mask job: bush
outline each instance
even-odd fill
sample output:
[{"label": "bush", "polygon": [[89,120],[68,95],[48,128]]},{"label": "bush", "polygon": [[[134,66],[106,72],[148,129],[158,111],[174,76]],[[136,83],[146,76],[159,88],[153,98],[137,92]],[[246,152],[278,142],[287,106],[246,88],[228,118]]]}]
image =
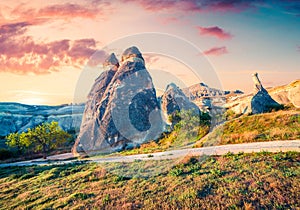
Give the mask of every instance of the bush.
[{"label": "bush", "polygon": [[169,173],[171,176],[175,176],[176,177],[181,175],[185,173],[184,172],[183,169],[177,166],[175,167],[169,171]]},{"label": "bush", "polygon": [[14,154],[13,152],[9,150],[4,148],[0,148],[0,160],[3,160],[11,158],[15,155]]}]

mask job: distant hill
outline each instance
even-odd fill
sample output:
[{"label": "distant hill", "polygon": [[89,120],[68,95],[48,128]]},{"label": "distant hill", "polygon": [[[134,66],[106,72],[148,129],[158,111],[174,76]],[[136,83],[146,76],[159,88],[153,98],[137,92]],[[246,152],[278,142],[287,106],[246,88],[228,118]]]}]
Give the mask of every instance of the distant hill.
[{"label": "distant hill", "polygon": [[226,100],[227,97],[231,96],[235,96],[244,94],[245,93],[240,90],[231,91],[223,90],[211,87],[202,82],[201,83],[195,84],[187,88],[184,88],[183,91],[185,95],[189,97],[201,110],[206,111],[213,109],[213,107],[217,106],[221,107],[225,104]]},{"label": "distant hill", "polygon": [[80,127],[82,116],[84,109],[84,104],[74,105],[44,106],[46,105],[28,105],[17,103],[12,103],[7,102],[3,103],[0,103],[0,136],[3,137],[13,132],[19,132],[24,131],[37,125],[45,122],[57,121],[62,128],[67,131],[72,130],[78,130]]}]

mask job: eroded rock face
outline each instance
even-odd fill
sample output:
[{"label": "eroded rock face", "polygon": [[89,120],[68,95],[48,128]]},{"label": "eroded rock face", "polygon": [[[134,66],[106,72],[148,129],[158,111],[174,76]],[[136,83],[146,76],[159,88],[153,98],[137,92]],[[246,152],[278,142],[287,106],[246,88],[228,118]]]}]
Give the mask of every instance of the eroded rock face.
[{"label": "eroded rock face", "polygon": [[172,124],[169,121],[168,116],[177,114],[176,113],[176,112],[180,112],[182,110],[193,110],[196,114],[200,114],[200,110],[198,106],[189,100],[189,98],[184,94],[182,90],[177,87],[174,83],[172,83],[167,86],[166,90],[162,96],[161,99],[161,107],[162,111],[164,114],[165,119],[168,124]]},{"label": "eroded rock face", "polygon": [[102,73],[93,86],[89,94],[86,105],[80,133],[73,149],[74,153],[78,152],[97,153],[106,153],[123,149],[127,147],[131,147],[156,138],[162,133],[162,120],[154,86],[153,87],[152,79],[144,64],[144,60],[139,50],[135,47],[130,47],[122,54],[122,63],[116,63],[114,57],[106,59],[115,61],[106,63],[113,68]]},{"label": "eroded rock face", "polygon": [[183,89],[183,91],[185,95],[190,97],[191,101],[197,105],[200,109],[200,110],[204,112],[208,112],[212,114],[215,112],[220,112],[226,102],[226,97],[228,97],[228,95],[239,95],[243,93],[243,92],[239,90],[233,91],[224,91],[220,89],[210,87],[204,83],[202,82],[200,83],[199,83]]},{"label": "eroded rock face", "polygon": [[300,81],[299,79],[295,81],[294,81],[287,85],[271,88],[268,91],[272,98],[278,102],[278,103],[288,105],[292,105],[298,108],[300,107]]}]

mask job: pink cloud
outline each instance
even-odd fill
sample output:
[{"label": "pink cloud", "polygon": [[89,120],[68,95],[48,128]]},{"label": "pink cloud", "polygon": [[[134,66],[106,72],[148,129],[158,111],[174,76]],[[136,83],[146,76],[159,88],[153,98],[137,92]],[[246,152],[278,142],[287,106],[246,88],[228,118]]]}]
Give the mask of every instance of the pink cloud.
[{"label": "pink cloud", "polygon": [[175,0],[163,0],[165,1],[157,0],[124,0],[122,1],[126,3],[129,2],[135,3],[137,4],[144,8],[146,10],[154,12],[159,11],[173,9],[179,3]]},{"label": "pink cloud", "polygon": [[178,19],[180,18],[174,17],[159,17],[158,20],[162,25],[166,25],[174,23],[177,23],[182,22]]},{"label": "pink cloud", "polygon": [[240,12],[246,10],[250,8],[254,8],[257,6],[254,4],[260,1],[233,0],[227,1],[229,0],[187,0],[183,1],[173,0],[167,0],[163,1],[159,0],[122,0],[125,2],[132,2],[142,6],[145,10],[157,12],[158,11],[164,11],[166,10],[173,11],[173,10],[185,12],[210,12],[214,11],[221,12]]},{"label": "pink cloud", "polygon": [[216,26],[212,27],[204,27],[198,26],[197,28],[199,31],[200,35],[213,36],[220,39],[228,39],[232,38],[232,35],[230,33],[226,32],[222,29]]},{"label": "pink cloud", "polygon": [[94,18],[98,15],[102,13],[102,11],[100,7],[90,7],[82,5],[69,3],[64,3],[66,4],[57,4],[49,6],[42,8],[37,12],[38,16],[47,17],[54,17],[52,16],[63,18],[72,18],[76,17],[87,18]]},{"label": "pink cloud", "polygon": [[242,11],[250,9],[255,8],[257,7],[256,3],[259,3],[259,1],[253,0],[254,1],[242,0],[203,0],[203,7],[205,11],[209,11],[226,12],[242,12]]},{"label": "pink cloud", "polygon": [[[38,74],[50,73],[50,72],[59,70],[61,66],[68,65],[74,66],[76,67],[84,65],[87,60],[96,52],[96,41],[92,39],[69,40],[67,39],[50,42],[42,42],[38,43],[33,40],[33,37],[25,35],[27,28],[30,24],[26,22],[19,22],[21,23],[8,24],[0,26],[0,71],[6,71],[23,74],[25,73],[32,72]],[[106,55],[103,51],[103,56]]]},{"label": "pink cloud", "polygon": [[97,17],[101,17],[105,18],[112,13],[112,8],[110,3],[105,1],[91,1],[84,4],[71,3],[57,4],[52,4],[48,6],[42,7],[39,9],[33,8],[25,4],[20,4],[11,11],[5,11],[11,17],[6,21],[4,17],[0,19],[0,25],[4,23],[2,19],[8,23],[25,22],[29,22],[35,25],[38,24],[42,24],[46,22],[53,21],[59,19],[67,20],[71,20],[74,18],[86,18],[93,19]]},{"label": "pink cloud", "polygon": [[204,55],[212,55],[217,56],[225,54],[229,53],[228,52],[227,48],[224,46],[222,47],[214,47],[203,52]]},{"label": "pink cloud", "polygon": [[207,0],[183,0],[185,1],[173,0],[120,0],[124,2],[134,3],[139,5],[145,10],[152,12],[172,13],[176,13],[180,12],[184,14],[187,12],[203,13],[212,12],[220,12],[225,13],[229,12],[238,13],[249,10],[257,10],[261,7],[271,7],[274,5],[281,7],[285,11],[296,16],[300,16],[300,5],[298,0],[275,0],[271,1],[265,0]]}]

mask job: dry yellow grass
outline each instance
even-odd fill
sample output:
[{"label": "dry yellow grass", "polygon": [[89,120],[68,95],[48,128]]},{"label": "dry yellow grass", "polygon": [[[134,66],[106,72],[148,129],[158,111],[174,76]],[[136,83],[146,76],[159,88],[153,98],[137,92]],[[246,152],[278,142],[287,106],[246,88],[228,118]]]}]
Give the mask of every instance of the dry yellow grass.
[{"label": "dry yellow grass", "polygon": [[285,140],[300,139],[300,111],[278,111],[278,112],[255,115],[245,116],[240,117],[227,122],[221,126],[216,129],[211,133],[204,138],[197,142],[195,147],[199,147],[216,145],[233,144],[238,143],[257,142],[262,141]]}]

